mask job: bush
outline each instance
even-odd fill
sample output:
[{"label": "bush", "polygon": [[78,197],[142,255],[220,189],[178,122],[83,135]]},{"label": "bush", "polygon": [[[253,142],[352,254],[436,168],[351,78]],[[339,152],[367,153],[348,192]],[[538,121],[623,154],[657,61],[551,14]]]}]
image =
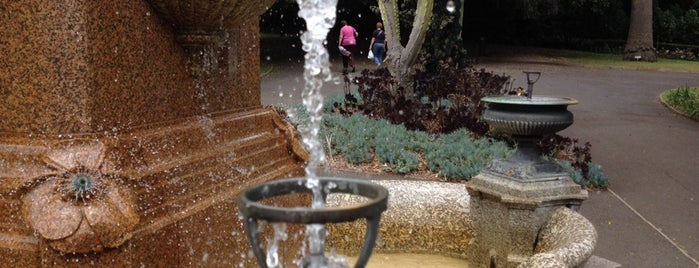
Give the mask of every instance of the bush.
[{"label": "bush", "polygon": [[[428,169],[450,179],[467,179],[475,175],[494,158],[503,157],[508,149],[503,149],[504,142],[484,141],[478,138],[485,136],[489,129],[487,123],[479,120],[486,105],[480,102],[481,98],[490,95],[497,95],[508,92],[510,83],[509,77],[471,68],[457,68],[448,62],[444,62],[443,68],[436,74],[418,71],[414,75],[414,94],[407,99],[403,91],[395,88],[393,79],[388,69],[364,70],[358,80],[358,89],[342,96],[336,96],[326,102],[325,111],[341,115],[352,115],[351,118],[360,113],[383,122],[381,127],[370,128],[366,126],[357,129],[352,122],[344,134],[334,134],[333,140],[341,143],[333,146],[336,153],[342,153],[346,160],[352,163],[369,162],[367,151],[372,150],[378,160],[388,165],[394,172],[407,173],[418,168],[420,155],[424,156]],[[606,176],[594,174],[594,178],[590,175],[591,155],[589,142],[582,147],[577,146],[577,140],[555,135],[551,139],[545,140],[542,145],[544,153],[567,163],[571,170],[579,173],[570,173],[577,182],[584,186],[599,187],[604,188],[608,183]],[[424,141],[430,138],[416,138],[417,134],[404,133],[426,133],[440,137],[426,149]],[[356,143],[339,141],[364,137]],[[362,152],[351,152],[347,151],[356,148]],[[389,123],[398,126],[392,128],[385,125]],[[601,168],[594,171],[601,174]]]},{"label": "bush", "polygon": [[591,186],[593,186],[597,188],[605,188],[609,187],[609,180],[603,172],[602,167],[602,166],[596,164],[592,164],[594,165],[591,165],[589,170],[587,174],[588,181],[589,181]]},{"label": "bush", "polygon": [[670,44],[662,45],[663,46],[657,49],[657,55],[660,57],[670,59],[686,60],[691,61],[695,61],[699,60],[699,57],[697,57],[697,53],[699,53],[699,47]]},{"label": "bush", "polygon": [[374,160],[387,164],[392,172],[404,174],[418,170],[420,165],[420,156],[424,156],[429,170],[436,172],[450,180],[468,179],[477,174],[495,157],[503,157],[512,150],[503,142],[493,142],[488,139],[472,139],[470,133],[464,129],[437,138],[424,132],[408,130],[404,126],[391,124],[385,120],[372,119],[360,114],[348,116],[334,114],[325,116],[320,134],[327,140],[326,151],[333,155],[341,155],[347,161],[354,164],[368,162]]},{"label": "bush", "polygon": [[666,7],[659,7],[654,10],[654,32],[656,32],[656,39],[661,42],[691,44],[696,44],[696,41],[699,37],[699,6],[690,7],[688,6],[673,5]]},{"label": "bush", "polygon": [[429,171],[430,170],[451,179],[467,179],[476,175],[488,164],[494,159],[499,158],[503,158],[512,151],[504,142],[493,142],[487,139],[472,139],[468,131],[461,129],[447,135],[442,135],[431,145],[430,149],[425,155]]},{"label": "bush", "polygon": [[584,187],[599,188],[607,188],[609,185],[609,180],[604,174],[600,165],[592,164],[591,159],[591,145],[588,141],[582,146],[578,146],[578,140],[558,135],[553,135],[548,138],[541,141],[539,145],[545,157],[551,158],[559,164],[571,177],[577,183]]},{"label": "bush", "polygon": [[403,89],[395,87],[393,78],[388,70],[384,68],[373,70],[364,70],[358,80],[358,96],[351,94],[346,94],[343,104],[333,98],[330,108],[334,113],[347,114],[359,112],[376,119],[384,119],[393,124],[401,124],[410,130],[421,130],[432,134],[449,133],[464,127],[477,137],[483,136],[488,130],[488,125],[480,119],[482,113],[485,108],[485,104],[480,102],[481,97],[503,94],[510,77],[497,75],[482,69],[478,70],[472,67],[457,68],[453,62],[447,61],[442,63],[440,71],[436,73],[417,71],[414,76],[414,95],[406,97]]},{"label": "bush", "polygon": [[[467,129],[459,129],[449,134],[435,135],[420,131],[410,130],[402,125],[395,125],[383,119],[373,119],[361,114],[346,115],[336,114],[325,114],[320,131],[320,139],[325,140],[324,147],[327,154],[333,156],[340,156],[350,163],[357,164],[378,161],[387,165],[391,172],[404,174],[419,170],[423,163],[426,168],[449,180],[467,180],[476,175],[494,159],[507,157],[513,150],[506,142],[484,137],[476,138]],[[605,188],[609,186],[609,181],[602,171],[602,167],[591,163],[590,150],[591,145],[587,143],[582,147],[577,145],[578,141],[573,139],[556,135],[541,142],[542,150],[568,172],[575,182],[586,187]],[[287,113],[292,116],[286,118],[294,125],[303,126],[307,124],[308,117],[304,107],[296,104]]]},{"label": "bush", "polygon": [[699,120],[699,88],[691,88],[687,86],[664,92],[661,96],[662,100],[668,105],[680,112],[695,120]]},{"label": "bush", "polygon": [[364,163],[372,161],[372,141],[376,127],[373,123],[357,116],[345,117],[340,115],[324,116],[321,128],[321,139],[325,138],[326,142],[326,152],[333,155],[342,154],[347,161],[354,164]]}]

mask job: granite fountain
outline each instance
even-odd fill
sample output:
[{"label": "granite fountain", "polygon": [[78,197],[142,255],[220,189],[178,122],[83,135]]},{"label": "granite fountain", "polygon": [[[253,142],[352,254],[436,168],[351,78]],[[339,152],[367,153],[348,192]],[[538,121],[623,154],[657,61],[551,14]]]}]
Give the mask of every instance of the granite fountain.
[{"label": "granite fountain", "polygon": [[236,195],[245,187],[262,182],[304,174],[303,163],[308,157],[295,137],[295,131],[273,109],[261,107],[260,93],[258,16],[275,1],[236,1],[158,0],[90,1],[63,0],[59,1],[3,1],[0,5],[0,100],[0,257],[3,267],[61,267],[76,266],[127,267],[254,266],[254,258],[248,258],[249,247],[237,212]]},{"label": "granite fountain", "polygon": [[[246,219],[237,213],[242,191],[284,182],[281,178],[299,177],[308,173],[305,163],[311,158],[296,136],[296,130],[271,109],[260,105],[259,46],[258,17],[274,0],[253,1],[141,0],[107,1],[16,1],[0,3],[0,95],[0,258],[7,267],[191,267],[257,267],[256,249],[249,246]],[[523,169],[548,172],[546,176],[513,176],[507,159],[493,165],[467,185],[382,179],[374,182],[388,189],[392,197],[378,230],[377,252],[413,251],[430,252],[469,258],[477,266],[504,267],[573,267],[581,264],[591,251],[595,237],[594,228],[574,210],[587,195],[555,170],[540,169],[537,160]],[[365,239],[353,239],[367,228],[346,230],[329,228],[328,245],[344,251],[356,253]],[[303,239],[291,239],[290,245],[278,248],[285,260],[297,259]],[[311,204],[307,196],[274,198],[267,205]],[[328,206],[350,205],[357,201],[353,196],[328,194]],[[367,191],[370,198],[377,198],[375,210],[382,211],[382,193]],[[256,203],[267,196],[251,195],[250,200]]]}]

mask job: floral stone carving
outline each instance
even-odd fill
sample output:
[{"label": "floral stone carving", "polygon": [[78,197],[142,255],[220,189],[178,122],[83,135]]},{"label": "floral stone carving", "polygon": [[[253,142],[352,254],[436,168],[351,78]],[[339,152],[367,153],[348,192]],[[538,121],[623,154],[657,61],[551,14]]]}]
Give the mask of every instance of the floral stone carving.
[{"label": "floral stone carving", "polygon": [[111,172],[108,164],[104,163],[104,145],[98,140],[70,140],[52,146],[46,155],[44,161],[55,172],[36,179],[23,199],[24,216],[32,227],[52,248],[65,253],[85,253],[101,251],[105,248],[118,247],[130,238],[139,220],[130,190],[122,183],[126,180],[117,176]]}]

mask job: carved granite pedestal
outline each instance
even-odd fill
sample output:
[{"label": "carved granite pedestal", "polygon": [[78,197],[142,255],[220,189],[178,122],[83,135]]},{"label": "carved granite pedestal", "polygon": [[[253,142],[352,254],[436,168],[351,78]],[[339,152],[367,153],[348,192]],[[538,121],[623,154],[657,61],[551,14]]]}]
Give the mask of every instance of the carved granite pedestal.
[{"label": "carved granite pedestal", "polygon": [[587,191],[583,189],[570,178],[564,174],[534,181],[518,180],[490,171],[485,171],[473,178],[468,184],[467,188],[471,198],[470,202],[472,217],[476,231],[476,243],[469,259],[475,263],[486,265],[493,263],[498,267],[515,267],[534,254],[539,230],[549,218],[554,209],[562,206],[569,207],[578,207],[587,197]]}]

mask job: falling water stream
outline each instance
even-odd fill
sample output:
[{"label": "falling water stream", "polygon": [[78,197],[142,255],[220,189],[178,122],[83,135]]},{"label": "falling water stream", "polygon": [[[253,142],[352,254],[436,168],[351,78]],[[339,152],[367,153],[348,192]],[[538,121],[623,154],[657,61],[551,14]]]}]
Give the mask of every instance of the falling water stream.
[{"label": "falling water stream", "polygon": [[[303,75],[305,82],[302,98],[302,102],[308,113],[311,122],[305,127],[300,128],[302,139],[310,153],[310,158],[306,167],[306,187],[312,190],[313,195],[312,208],[322,208],[326,205],[321,184],[317,176],[317,170],[320,164],[326,159],[319,136],[320,125],[322,117],[321,113],[324,100],[320,91],[323,84],[332,81],[328,51],[325,47],[328,31],[335,23],[337,0],[297,0],[300,9],[298,16],[306,20],[307,30],[301,37],[302,49],[306,52]],[[324,224],[308,224],[306,228],[308,251],[303,254],[311,263],[298,262],[301,267],[319,268],[323,267],[342,268],[349,267],[346,258],[337,256],[333,253],[324,259],[325,251],[326,229]],[[442,257],[437,255],[418,255],[411,258],[400,254],[395,256],[408,262],[397,262],[398,267],[408,264],[426,264],[418,260],[425,260],[431,264],[440,264],[446,267],[461,267],[465,264],[455,259]],[[282,267],[277,251],[278,247],[277,242],[286,238],[286,231],[284,223],[274,223],[275,236],[269,244],[267,254],[267,267]],[[369,264],[370,267],[385,266],[385,261],[396,262],[396,259],[389,254],[381,257],[374,262]]]},{"label": "falling water stream", "polygon": [[[302,94],[303,104],[308,112],[311,121],[308,126],[300,129],[302,138],[310,153],[310,157],[305,170],[307,175],[306,186],[312,190],[313,195],[312,208],[321,208],[325,206],[325,202],[320,184],[316,172],[319,165],[326,158],[318,135],[320,128],[323,97],[320,90],[324,82],[330,82],[332,78],[330,70],[329,55],[324,45],[329,29],[334,26],[337,0],[297,0],[299,7],[298,16],[306,20],[307,30],[301,37],[303,48],[305,53],[304,74],[305,86]],[[310,224],[305,227],[308,240],[308,248],[309,252],[305,254],[309,257],[310,263],[300,264],[310,268],[331,267],[347,267],[346,263],[335,264],[331,257],[330,263],[324,263],[326,230],[324,224]],[[276,251],[268,250],[267,263],[269,267],[279,267],[279,262],[276,255]]]}]

